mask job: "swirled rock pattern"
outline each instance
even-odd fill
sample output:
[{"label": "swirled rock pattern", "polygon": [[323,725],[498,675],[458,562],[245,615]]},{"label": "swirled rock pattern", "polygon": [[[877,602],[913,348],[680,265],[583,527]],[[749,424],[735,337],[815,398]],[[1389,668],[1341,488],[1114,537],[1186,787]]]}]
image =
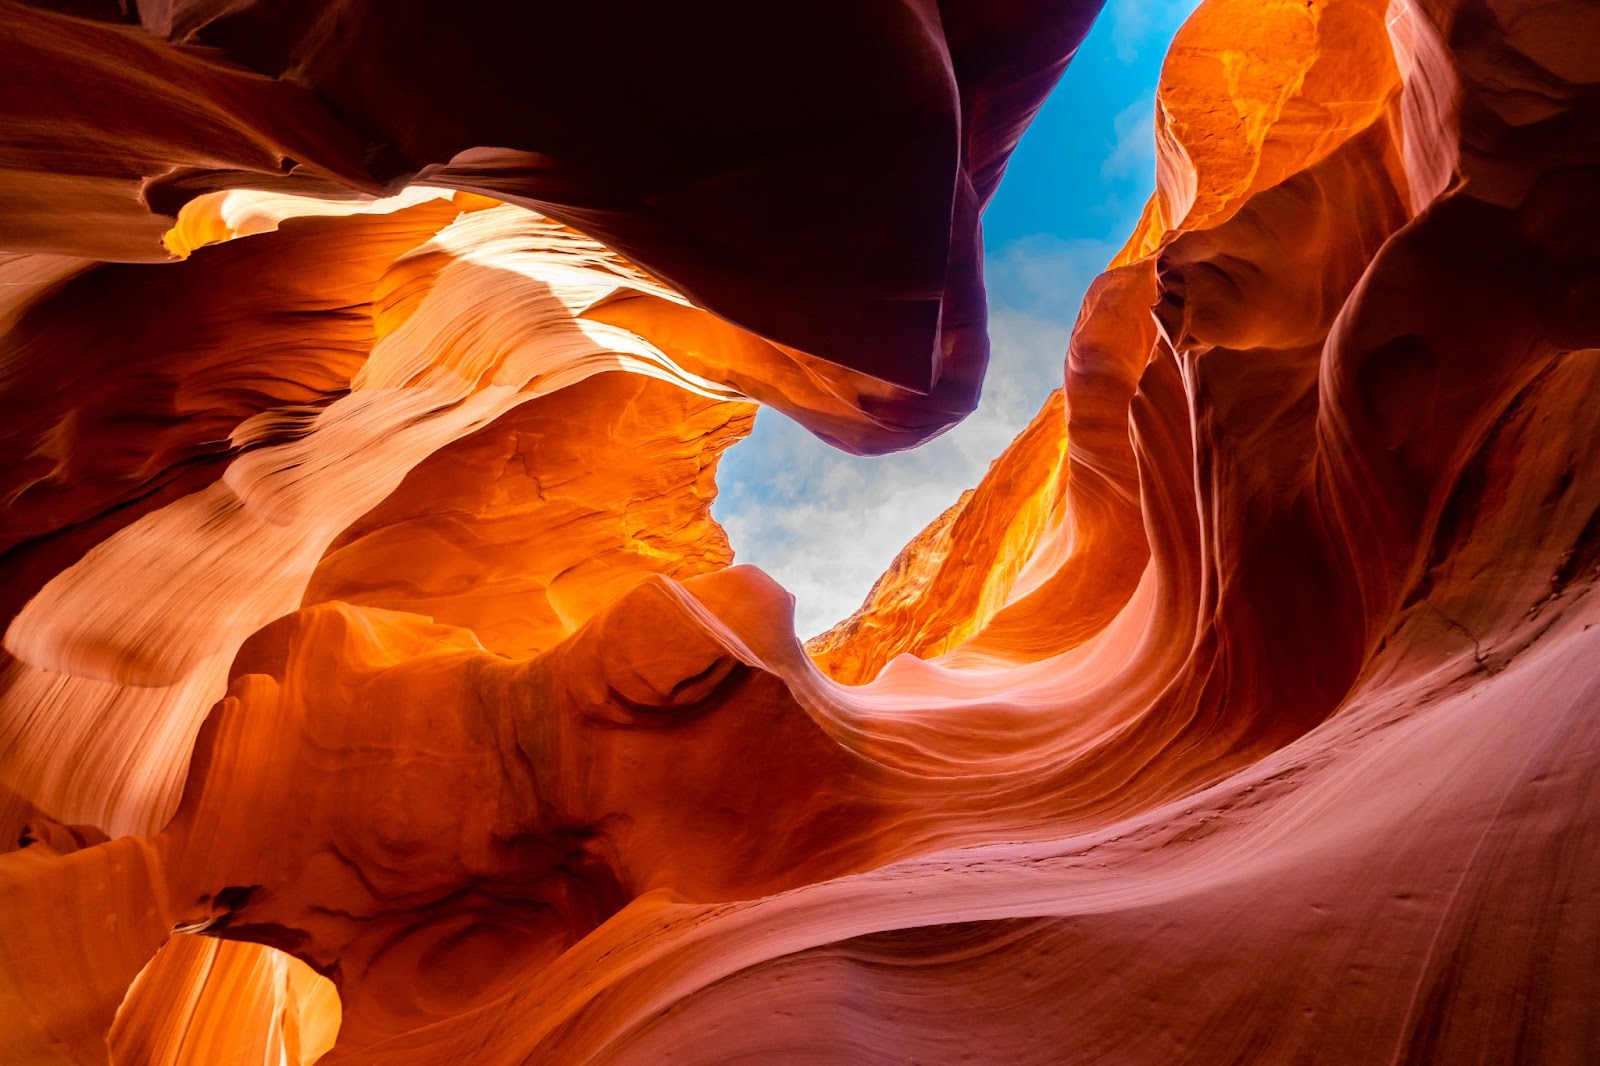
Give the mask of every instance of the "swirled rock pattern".
[{"label": "swirled rock pattern", "polygon": [[1064,384],[978,485],[913,542],[849,621],[802,648],[784,589],[743,565],[709,515],[717,463],[765,402],[842,447],[879,452],[925,440],[971,408],[985,360],[976,221],[1016,138],[1094,16],[1093,3],[828,4],[797,19],[780,5],[572,7],[514,25],[475,5],[21,3],[0,1],[0,362],[5,644],[0,714],[0,950],[0,1061],[26,1063],[1593,1062],[1600,1046],[1600,422],[1600,19],[1584,0],[1206,0],[1173,41],[1157,100],[1158,190],[1124,249],[1086,294],[1065,358]]}]

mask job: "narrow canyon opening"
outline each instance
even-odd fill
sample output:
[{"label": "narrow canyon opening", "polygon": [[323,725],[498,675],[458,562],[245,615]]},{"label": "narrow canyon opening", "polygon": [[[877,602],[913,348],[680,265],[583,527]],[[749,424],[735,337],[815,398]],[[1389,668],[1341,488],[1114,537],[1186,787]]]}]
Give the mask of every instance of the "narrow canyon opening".
[{"label": "narrow canyon opening", "polygon": [[1005,177],[985,211],[983,237],[991,355],[980,402],[972,414],[942,435],[903,453],[865,457],[839,451],[775,410],[759,413],[751,436],[728,451],[721,464],[713,515],[728,531],[737,562],[758,566],[777,578],[796,598],[796,631],[803,640],[820,639],[833,626],[846,624],[905,548],[972,489],[1063,383],[1063,362],[1076,315],[1088,286],[1117,254],[1155,188],[1154,112],[1158,76],[1171,39],[1196,4],[1187,0],[1150,4],[1110,0],[1011,155]]},{"label": "narrow canyon opening", "polygon": [[0,1062],[149,1064],[1129,1063],[1589,1063],[1600,1059],[1600,599],[1600,22],[1589,0],[890,0],[829,5],[260,0],[0,1]]}]

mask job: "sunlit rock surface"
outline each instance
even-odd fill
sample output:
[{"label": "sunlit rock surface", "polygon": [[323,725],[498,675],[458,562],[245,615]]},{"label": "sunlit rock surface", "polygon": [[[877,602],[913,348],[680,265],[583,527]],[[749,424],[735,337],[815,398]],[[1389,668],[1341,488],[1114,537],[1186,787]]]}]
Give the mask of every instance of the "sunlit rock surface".
[{"label": "sunlit rock surface", "polygon": [[767,5],[574,7],[509,27],[476,5],[146,4],[85,3],[0,6],[0,352],[4,648],[0,732],[0,1061],[24,1063],[1595,1062],[1600,1044],[1600,468],[1600,17],[1580,0],[1207,0],[1174,40],[1158,94],[1158,190],[1127,246],[1085,296],[1058,391],[980,483],[910,545],[850,621],[801,648],[785,591],[735,556],[709,514],[717,463],[765,402],[848,449],[909,447],[971,408],[986,357],[975,223],[1011,146],[1095,14],[1093,3],[849,4],[795,18]]}]

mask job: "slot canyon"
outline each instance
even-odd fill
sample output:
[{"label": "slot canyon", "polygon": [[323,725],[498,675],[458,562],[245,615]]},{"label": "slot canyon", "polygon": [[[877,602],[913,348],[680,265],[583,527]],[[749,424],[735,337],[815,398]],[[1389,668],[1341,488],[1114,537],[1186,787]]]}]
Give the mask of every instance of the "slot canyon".
[{"label": "slot canyon", "polygon": [[1101,15],[1102,0],[854,0],[614,4],[316,0],[0,0],[0,1063],[232,1066],[335,1064],[1591,1064],[1600,1061],[1600,179],[1600,6],[1592,0],[1203,0],[1163,46],[1153,114],[1154,195],[1066,321],[1053,392],[976,483],[906,545],[849,618],[802,642],[792,596],[712,516],[720,462],[764,419],[790,420],[841,453],[888,457],[957,430],[1009,355],[990,335],[982,223],[1015,148]]}]

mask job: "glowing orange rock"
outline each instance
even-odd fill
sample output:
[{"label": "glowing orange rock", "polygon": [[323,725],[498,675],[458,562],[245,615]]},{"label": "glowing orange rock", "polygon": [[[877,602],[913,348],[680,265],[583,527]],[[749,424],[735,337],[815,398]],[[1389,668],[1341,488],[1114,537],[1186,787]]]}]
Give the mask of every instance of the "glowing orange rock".
[{"label": "glowing orange rock", "polygon": [[[0,857],[0,1057],[7,1061],[568,1062],[950,1060],[1013,1062],[1592,1061],[1600,951],[1600,600],[1600,231],[1594,146],[1600,26],[1583,3],[1206,3],[1180,34],[1161,82],[1159,192],[1121,255],[1089,290],[1067,353],[1065,385],[980,484],[910,546],[851,621],[802,649],[783,589],[731,558],[707,512],[715,463],[762,400],[861,451],[921,440],[959,412],[981,364],[970,349],[922,382],[842,347],[808,354],[786,328],[823,306],[808,283],[748,331],[725,322],[811,259],[722,292],[687,285],[728,235],[716,229],[660,276],[536,211],[425,190],[380,204],[323,185],[365,186],[324,158],[314,199],[223,191],[261,162],[273,121],[306,138],[300,92],[118,28],[6,6],[21,43],[79,70],[119,41],[126,71],[196,93],[232,133],[203,174],[174,137],[151,195],[191,200],[168,237],[187,263],[108,268],[82,259],[143,229],[119,200],[114,234],[50,237],[94,198],[123,196],[148,159],[97,162],[29,220],[0,274],[19,283],[6,304],[11,599],[0,772],[5,826],[23,846]],[[375,101],[393,40],[356,68],[335,23],[273,22],[264,8],[172,4],[161,32],[244,50],[265,67],[303,45],[310,79],[346,101]],[[1039,12],[1002,5],[948,13],[949,66],[913,73],[1020,120],[1073,39],[1058,21],[1014,52],[971,43]],[[450,161],[432,176],[483,189],[596,176],[496,151]],[[461,131],[428,125],[434,98],[413,85],[383,117],[401,155]],[[966,137],[967,208],[981,200],[1016,129],[997,121]],[[604,203],[585,216],[610,237],[658,214]],[[133,326],[110,356],[93,342],[117,334],[76,312],[89,303]],[[93,103],[116,79],[85,90],[86,117],[138,132],[137,118]],[[958,317],[975,293],[962,295],[900,294]],[[737,240],[807,225],[785,214]],[[483,31],[462,18],[447,45]]]},{"label": "glowing orange rock", "polygon": [[[754,408],[701,397],[648,377],[606,373],[531,402],[422,462],[386,500],[345,531],[320,562],[305,592],[306,604],[335,600],[408,611],[467,628],[490,650],[522,658],[557,644],[599,609],[651,573],[680,579],[726,567],[733,559],[724,534],[708,515],[719,451],[749,432]],[[416,566],[419,551],[430,560],[425,570]]]},{"label": "glowing orange rock", "polygon": [[[0,195],[19,225],[15,247],[119,259],[157,259],[163,229],[148,209],[171,214],[194,196],[247,186],[321,197],[353,189],[375,194],[407,181],[475,191],[550,214],[597,237],[736,323],[921,394],[934,390],[948,425],[972,408],[987,354],[977,222],[1016,140],[1090,27],[1099,0],[936,3],[932,0],[840,6],[821,19],[724,0],[671,14],[638,0],[610,10],[573,5],[514,12],[480,0],[448,8],[423,0],[375,5],[177,0],[129,13],[111,5],[84,4],[93,21],[12,3],[0,12],[8,71],[0,77],[0,115],[15,116],[13,133],[0,134]],[[529,65],[526,41],[552,42]]]}]

